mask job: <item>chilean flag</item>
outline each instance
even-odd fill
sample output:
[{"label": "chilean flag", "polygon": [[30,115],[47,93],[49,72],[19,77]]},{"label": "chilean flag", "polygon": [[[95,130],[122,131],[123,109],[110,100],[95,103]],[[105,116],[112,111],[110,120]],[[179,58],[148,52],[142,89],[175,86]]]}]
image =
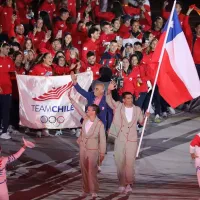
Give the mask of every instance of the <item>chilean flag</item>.
[{"label": "chilean flag", "polygon": [[[174,108],[185,102],[189,101],[199,96],[200,96],[200,82],[193,59],[187,42],[185,36],[183,32],[175,9],[171,12],[171,15],[164,28],[160,39],[157,45],[154,53],[152,59],[152,64],[157,66],[160,61],[160,65],[161,64],[157,82],[158,87],[161,95],[170,105],[170,106]],[[154,71],[155,69],[158,67],[154,67]]]}]

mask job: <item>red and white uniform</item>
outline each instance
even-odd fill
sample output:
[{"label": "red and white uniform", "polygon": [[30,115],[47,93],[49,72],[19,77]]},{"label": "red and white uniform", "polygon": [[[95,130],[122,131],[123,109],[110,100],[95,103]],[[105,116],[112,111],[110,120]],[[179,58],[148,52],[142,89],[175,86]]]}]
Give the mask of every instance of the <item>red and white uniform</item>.
[{"label": "red and white uniform", "polygon": [[131,93],[135,96],[138,97],[139,94],[137,93],[136,88],[136,80],[134,75],[131,71],[129,74],[127,74],[123,71],[122,75],[123,79],[123,86],[121,89],[120,87],[119,94],[122,95],[122,93],[126,92],[130,92]]},{"label": "red and white uniform", "polygon": [[9,200],[8,190],[7,185],[6,168],[6,166],[20,157],[25,150],[26,149],[22,147],[18,152],[14,154],[7,157],[0,157],[0,199],[3,200]]},{"label": "red and white uniform", "polygon": [[56,21],[53,27],[53,33],[55,38],[56,36],[58,32],[58,31],[62,30],[62,36],[64,36],[66,32],[70,32],[69,28],[67,26],[66,21],[64,21],[60,19]]},{"label": "red and white uniform", "polygon": [[53,48],[51,44],[49,42],[45,43],[43,40],[39,45],[39,51],[42,53],[48,53],[46,52],[52,53],[50,54],[54,57],[56,53],[56,52]]},{"label": "red and white uniform", "polygon": [[87,54],[90,50],[91,51],[95,52],[97,60],[97,63],[100,59],[99,54],[99,46],[97,41],[93,41],[93,40],[89,38],[83,45],[82,54],[82,61],[87,64]]},{"label": "red and white uniform", "polygon": [[15,66],[13,61],[10,57],[6,56],[8,57],[0,57],[0,86],[2,90],[2,93],[0,93],[1,94],[12,94],[12,85],[10,76],[10,72],[15,72],[15,67],[13,66]]},{"label": "red and white uniform", "polygon": [[197,176],[199,186],[200,188],[200,133],[198,133],[193,139],[190,144],[190,153],[196,153],[194,154],[199,157],[195,158],[195,164]]},{"label": "red and white uniform", "polygon": [[48,12],[49,15],[52,20],[55,10],[56,12],[56,7],[54,3],[49,3],[45,0],[43,4],[40,6],[39,11],[44,11]]},{"label": "red and white uniform", "polygon": [[33,67],[34,68],[29,71],[29,75],[40,76],[52,76],[53,74],[53,72],[52,67],[48,67],[46,66],[42,63],[40,64],[38,64]]},{"label": "red and white uniform", "polygon": [[123,24],[120,26],[120,28],[118,32],[119,36],[124,39],[126,39],[130,37],[130,29],[131,31],[130,27],[128,27]]},{"label": "red and white uniform", "polygon": [[97,63],[96,63],[93,65],[88,64],[86,70],[94,72],[93,73],[93,80],[95,80],[99,78],[100,78],[99,73],[99,69],[101,68],[101,64]]},{"label": "red and white uniform", "polygon": [[34,32],[30,32],[28,33],[28,37],[32,40],[34,48],[37,49],[38,49],[40,44],[45,38],[45,32],[43,31],[39,31],[41,32],[36,32],[35,36],[33,33]]},{"label": "red and white uniform", "polygon": [[22,24],[29,24],[29,19],[27,19],[26,15],[27,15],[29,11],[28,7],[29,7],[32,1],[33,0],[17,0],[16,3],[17,9],[19,13],[20,20]]},{"label": "red and white uniform", "polygon": [[65,75],[69,74],[71,70],[70,69],[68,66],[62,67],[55,64],[51,67],[53,67],[53,70],[56,75]]},{"label": "red and white uniform", "polygon": [[[12,23],[12,19],[13,11],[14,11],[12,7],[4,6],[0,6],[0,25],[2,25],[2,32],[4,33],[8,33],[11,28]],[[18,12],[17,15],[18,16],[15,22],[15,25],[20,24],[20,19],[18,15]]]},{"label": "red and white uniform", "polygon": [[186,15],[185,24],[185,35],[188,42],[188,44],[192,52],[192,54],[195,64],[200,64],[200,37],[196,37],[196,40],[194,42],[194,47],[193,45],[193,41],[194,37],[193,39],[194,35],[193,36],[192,31],[188,21],[189,19],[188,15],[187,17]]}]

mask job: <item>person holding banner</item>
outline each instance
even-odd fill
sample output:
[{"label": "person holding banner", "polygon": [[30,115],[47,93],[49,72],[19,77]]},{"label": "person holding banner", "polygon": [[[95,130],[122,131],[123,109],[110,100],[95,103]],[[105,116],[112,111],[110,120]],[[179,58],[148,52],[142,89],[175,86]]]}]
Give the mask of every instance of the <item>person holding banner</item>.
[{"label": "person holding banner", "polygon": [[[34,148],[36,146],[33,143],[28,141],[23,138],[24,145],[20,149],[17,153],[14,154],[7,157],[2,157],[0,156],[0,200],[9,200],[8,190],[7,187],[6,172],[6,168],[7,164],[11,164],[10,163],[15,161],[16,160],[23,154],[26,149],[26,147],[30,148]],[[0,153],[1,155],[2,150],[0,145]]]},{"label": "person holding banner", "polygon": [[12,96],[12,85],[10,75],[10,73],[15,71],[14,63],[10,57],[8,55],[10,48],[9,44],[5,43],[2,43],[0,49],[0,129],[2,125],[2,130],[0,136],[1,139],[11,139],[10,133],[8,132],[9,120],[9,116],[11,104]]},{"label": "person holding banner", "polygon": [[80,165],[82,174],[83,184],[83,191],[81,195],[81,197],[85,197],[90,193],[92,194],[92,198],[96,198],[97,196],[97,192],[99,191],[98,178],[97,180],[98,164],[100,158],[100,162],[101,164],[104,159],[106,150],[106,142],[105,131],[104,126],[100,119],[96,116],[99,114],[100,110],[98,106],[94,104],[88,106],[87,112],[85,113],[76,102],[72,99],[71,94],[71,90],[69,93],[69,98],[71,102],[74,107],[84,119],[82,126],[81,134],[78,139],[77,142],[79,144],[80,150]]},{"label": "person holding banner", "polygon": [[[114,113],[113,121],[109,132],[109,136],[116,139],[115,140],[114,155],[120,187],[118,192],[127,194],[132,192],[132,186],[134,182],[134,172],[135,162],[137,147],[137,130],[136,132],[137,122],[143,125],[145,119],[142,113],[141,109],[133,104],[133,97],[132,93],[128,92],[122,93],[123,103],[118,101],[114,101],[110,92],[116,88],[116,83],[112,81],[109,85],[108,90],[106,97],[106,101],[111,108],[113,109]],[[146,113],[147,118],[149,115],[149,113]]]}]

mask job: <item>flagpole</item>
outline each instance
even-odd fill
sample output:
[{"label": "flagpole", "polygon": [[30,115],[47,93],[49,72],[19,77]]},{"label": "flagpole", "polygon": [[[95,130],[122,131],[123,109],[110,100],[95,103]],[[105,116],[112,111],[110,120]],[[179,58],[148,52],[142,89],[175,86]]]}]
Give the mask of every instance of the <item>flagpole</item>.
[{"label": "flagpole", "polygon": [[[168,36],[171,25],[173,14],[175,9],[176,1],[177,0],[175,0],[173,5],[169,20],[167,29],[166,34],[164,41],[164,44],[162,48],[159,60],[158,68],[156,74],[155,81],[154,79],[154,84],[153,86],[151,95],[147,111],[148,112],[150,111],[150,107],[153,99],[153,97],[155,90],[156,85],[159,73],[161,67],[161,63],[163,58],[164,52],[166,45],[166,43]],[[145,117],[145,119],[140,140],[137,151],[136,157],[140,156],[139,155],[140,150],[142,141],[143,139],[144,133],[146,126],[148,117]]]}]

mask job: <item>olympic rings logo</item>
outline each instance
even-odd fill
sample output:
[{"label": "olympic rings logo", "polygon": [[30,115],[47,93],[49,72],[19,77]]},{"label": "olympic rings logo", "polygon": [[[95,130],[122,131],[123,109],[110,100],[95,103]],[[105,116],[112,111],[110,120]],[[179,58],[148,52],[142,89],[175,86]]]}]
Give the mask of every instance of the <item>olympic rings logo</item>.
[{"label": "olympic rings logo", "polygon": [[53,124],[58,124],[58,126],[63,123],[64,123],[65,119],[63,116],[57,116],[59,117],[53,116],[49,116],[49,117],[44,115],[40,117],[40,119],[41,123],[46,124],[48,123]]}]

